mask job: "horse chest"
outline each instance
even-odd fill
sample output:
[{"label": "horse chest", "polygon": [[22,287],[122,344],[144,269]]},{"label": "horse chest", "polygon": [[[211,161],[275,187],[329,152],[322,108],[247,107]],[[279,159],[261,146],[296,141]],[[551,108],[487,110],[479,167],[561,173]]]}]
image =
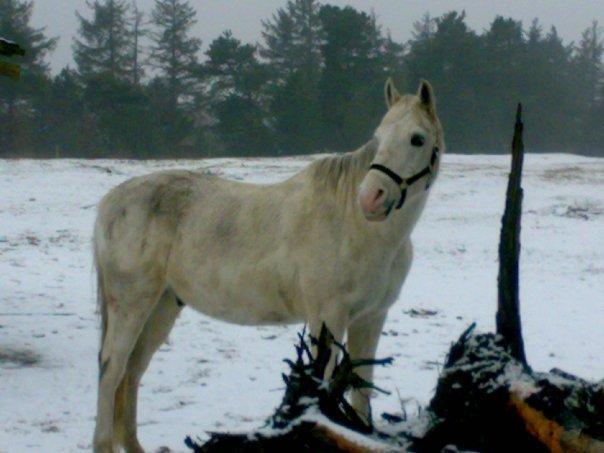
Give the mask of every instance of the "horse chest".
[{"label": "horse chest", "polygon": [[350,314],[353,318],[361,314],[368,312],[380,312],[388,309],[397,299],[403,283],[410,269],[412,258],[412,250],[411,243],[407,241],[394,256],[386,260],[382,257],[379,258],[380,265],[374,264],[361,269],[363,276],[359,276],[357,284],[357,290],[354,298],[351,298]]}]

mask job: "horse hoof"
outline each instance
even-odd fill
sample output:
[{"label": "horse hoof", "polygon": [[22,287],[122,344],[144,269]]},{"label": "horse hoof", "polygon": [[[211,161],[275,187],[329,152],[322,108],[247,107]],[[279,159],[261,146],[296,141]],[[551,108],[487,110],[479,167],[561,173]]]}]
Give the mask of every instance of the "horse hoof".
[{"label": "horse hoof", "polygon": [[93,452],[96,453],[114,453],[113,443],[110,441],[94,441]]},{"label": "horse hoof", "polygon": [[145,453],[145,451],[140,444],[136,438],[132,439],[131,439],[124,444],[124,451],[127,453]]}]

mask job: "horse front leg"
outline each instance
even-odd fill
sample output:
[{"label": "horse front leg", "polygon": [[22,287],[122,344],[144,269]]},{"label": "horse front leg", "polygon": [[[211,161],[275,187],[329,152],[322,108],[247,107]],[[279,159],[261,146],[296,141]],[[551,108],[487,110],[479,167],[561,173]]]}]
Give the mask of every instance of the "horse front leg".
[{"label": "horse front leg", "polygon": [[[352,360],[359,359],[374,359],[387,312],[371,313],[360,317],[354,320],[350,325],[348,329],[348,350]],[[358,389],[351,392],[351,404],[363,420],[371,425],[371,410],[370,401],[372,389]],[[360,377],[369,382],[373,381],[373,365],[358,367],[355,371]]]},{"label": "horse front leg", "polygon": [[[311,311],[308,321],[310,334],[314,338],[318,339],[320,335],[321,329],[324,323],[336,342],[342,343],[349,321],[349,316],[347,308],[338,300],[333,300],[323,306],[319,309]],[[339,349],[336,345],[332,345],[330,359],[326,367],[323,378],[326,380],[330,379],[338,359]],[[316,348],[313,344],[312,350],[314,357],[317,353]]]}]

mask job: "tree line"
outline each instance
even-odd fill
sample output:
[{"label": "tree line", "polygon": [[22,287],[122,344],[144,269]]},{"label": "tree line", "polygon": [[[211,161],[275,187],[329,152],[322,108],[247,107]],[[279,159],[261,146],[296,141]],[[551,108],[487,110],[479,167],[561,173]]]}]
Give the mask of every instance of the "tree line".
[{"label": "tree line", "polygon": [[398,44],[378,23],[375,16],[352,8],[327,5],[315,0],[289,0],[263,23],[259,43],[244,43],[227,30],[211,42],[202,56],[202,43],[192,32],[197,13],[189,0],[157,0],[149,14],[144,14],[131,0],[87,0],[85,11],[76,12],[80,27],[72,45],[74,64],[51,76],[47,61],[58,40],[31,26],[32,0],[0,0],[0,35],[22,45],[28,52],[19,61],[23,67],[21,80],[0,79],[0,157],[118,157],[137,158],[289,155],[354,149],[369,139],[384,112],[383,85],[389,75],[409,91],[413,91],[422,77],[429,80],[435,88],[449,151],[468,153],[506,152],[515,104],[521,99],[525,107],[526,145],[532,151],[576,152],[604,156],[604,79],[602,30],[595,21],[584,31],[578,43],[564,43],[554,27],[545,32],[536,18],[526,29],[520,21],[498,16],[480,34],[467,25],[464,12],[453,11],[436,18],[427,14],[417,20],[410,41]]}]

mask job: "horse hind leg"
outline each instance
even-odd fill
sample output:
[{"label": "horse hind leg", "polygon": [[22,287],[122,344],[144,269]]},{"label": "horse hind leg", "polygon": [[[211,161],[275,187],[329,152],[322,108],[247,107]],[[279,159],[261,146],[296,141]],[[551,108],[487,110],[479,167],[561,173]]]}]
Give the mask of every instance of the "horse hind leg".
[{"label": "horse hind leg", "polygon": [[137,438],[137,396],[140,381],[154,354],[168,336],[182,308],[173,292],[168,289],[163,294],[147,320],[128,362],[126,371],[117,391],[115,402],[114,435],[116,442],[124,448],[127,453],[145,453]]},{"label": "horse hind leg", "polygon": [[148,317],[157,303],[162,291],[161,283],[142,278],[134,278],[130,275],[126,281],[117,277],[111,281],[112,285],[108,285],[108,280],[98,282],[103,285],[101,305],[104,319],[104,332],[99,359],[99,375],[96,425],[93,443],[93,448],[96,453],[113,453],[114,441],[113,431],[116,391],[125,372],[128,361]]}]

